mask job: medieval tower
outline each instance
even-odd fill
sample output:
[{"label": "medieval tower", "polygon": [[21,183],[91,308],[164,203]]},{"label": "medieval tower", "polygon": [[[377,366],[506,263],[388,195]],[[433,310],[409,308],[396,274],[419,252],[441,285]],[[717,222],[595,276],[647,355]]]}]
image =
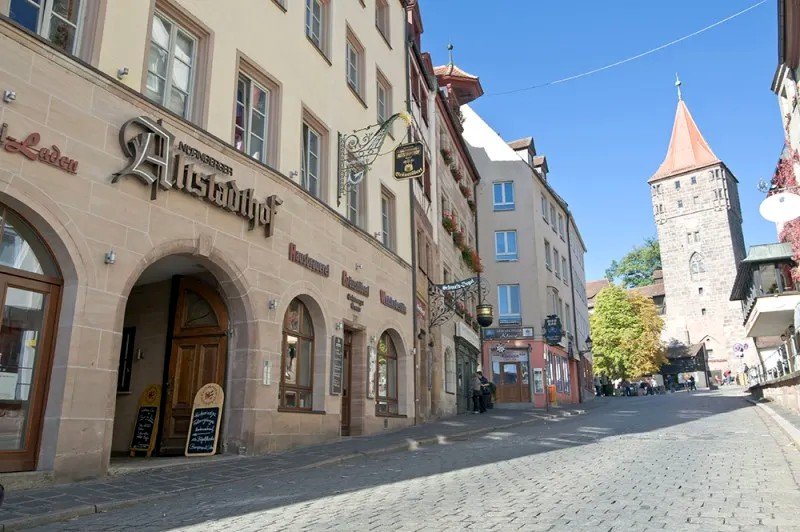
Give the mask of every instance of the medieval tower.
[{"label": "medieval tower", "polygon": [[713,152],[701,133],[681,96],[678,82],[678,103],[669,146],[663,163],[649,180],[662,260],[666,307],[665,324],[662,339],[674,347],[681,345],[697,347],[702,343],[707,349],[710,370],[717,375],[717,371],[735,370],[738,364],[733,346],[750,343],[744,334],[741,303],[729,301],[738,263],[745,255],[741,211],[736,178],[726,165]]}]

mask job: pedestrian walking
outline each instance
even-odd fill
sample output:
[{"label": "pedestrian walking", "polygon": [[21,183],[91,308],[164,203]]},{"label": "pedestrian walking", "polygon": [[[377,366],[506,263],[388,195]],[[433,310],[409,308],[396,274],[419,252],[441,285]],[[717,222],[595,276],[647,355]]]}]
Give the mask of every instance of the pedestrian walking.
[{"label": "pedestrian walking", "polygon": [[689,388],[690,391],[696,391],[695,380],[694,376],[690,376],[688,380]]},{"label": "pedestrian walking", "polygon": [[483,387],[480,379],[481,375],[477,372],[473,374],[471,383],[473,406],[473,414],[484,413],[486,410],[482,390]]},{"label": "pedestrian walking", "polygon": [[482,388],[482,398],[484,402],[484,409],[493,409],[492,394],[492,383],[483,375],[481,371],[476,372],[478,373],[480,379]]}]

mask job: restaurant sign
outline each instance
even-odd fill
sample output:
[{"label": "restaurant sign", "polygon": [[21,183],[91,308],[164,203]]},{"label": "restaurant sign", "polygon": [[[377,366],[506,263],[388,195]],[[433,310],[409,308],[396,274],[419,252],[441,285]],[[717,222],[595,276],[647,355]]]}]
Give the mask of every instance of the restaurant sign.
[{"label": "restaurant sign", "polygon": [[76,174],[78,167],[78,161],[62,154],[58,146],[52,144],[49,148],[44,146],[38,147],[41,138],[38,132],[29,133],[24,139],[17,139],[8,135],[8,123],[3,123],[0,127],[0,145],[6,152],[13,153],[18,153],[32,161],[37,161],[57,168],[71,174]]},{"label": "restaurant sign", "polygon": [[544,333],[545,341],[550,345],[558,345],[561,341],[563,337],[563,330],[560,318],[556,315],[548,315],[544,323]]},{"label": "restaurant sign", "polygon": [[484,339],[490,340],[526,338],[534,338],[534,327],[503,327],[501,328],[483,328]]},{"label": "restaurant sign", "polygon": [[[134,176],[151,188],[151,200],[155,200],[159,189],[163,190],[176,189],[248,220],[250,231],[259,226],[264,227],[265,237],[272,237],[277,207],[283,203],[275,194],[261,200],[257,199],[253,188],[240,189],[234,179],[218,180],[217,172],[226,175],[232,175],[232,168],[203,153],[183,143],[174,148],[175,137],[160,122],[144,116],[140,116],[127,121],[119,131],[120,145],[129,165],[112,176],[111,182],[116,183],[124,176]],[[196,171],[194,160],[214,170],[211,174]]]},{"label": "restaurant sign", "polygon": [[415,142],[398,146],[395,150],[395,166],[394,175],[397,180],[409,179],[415,179],[420,177],[424,174],[425,168],[424,147],[421,142]]},{"label": "restaurant sign", "polygon": [[404,315],[408,312],[405,304],[398,301],[389,295],[384,291],[380,290],[379,294],[380,298],[380,302],[384,305]]}]

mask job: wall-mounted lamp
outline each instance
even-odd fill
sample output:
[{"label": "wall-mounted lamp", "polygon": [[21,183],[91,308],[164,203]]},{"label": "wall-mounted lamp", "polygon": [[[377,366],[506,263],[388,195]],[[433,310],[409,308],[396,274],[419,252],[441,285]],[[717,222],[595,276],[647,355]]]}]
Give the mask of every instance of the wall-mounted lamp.
[{"label": "wall-mounted lamp", "polygon": [[374,234],[374,238],[380,240],[382,240],[382,235],[384,234],[380,231],[376,231]]},{"label": "wall-mounted lamp", "polygon": [[358,270],[359,270],[363,269],[363,265],[359,263],[356,263],[355,265],[355,269]]},{"label": "wall-mounted lamp", "polygon": [[6,103],[10,103],[16,100],[17,96],[15,91],[9,89],[5,89],[3,93],[3,101]]},{"label": "wall-mounted lamp", "polygon": [[340,321],[335,323],[335,328],[337,331],[343,329],[343,322]]},{"label": "wall-mounted lamp", "polygon": [[104,260],[105,264],[106,264],[110,265],[115,263],[117,257],[115,251],[112,249],[105,253]]},{"label": "wall-mounted lamp", "polygon": [[128,67],[120,67],[117,72],[117,78],[121,80],[129,74],[129,71]]},{"label": "wall-mounted lamp", "polygon": [[299,174],[298,175],[298,171],[294,170],[293,170],[289,172],[289,177],[293,179],[297,178]]},{"label": "wall-mounted lamp", "polygon": [[277,300],[275,299],[270,299],[268,302],[268,309],[271,310],[276,310],[277,308]]}]

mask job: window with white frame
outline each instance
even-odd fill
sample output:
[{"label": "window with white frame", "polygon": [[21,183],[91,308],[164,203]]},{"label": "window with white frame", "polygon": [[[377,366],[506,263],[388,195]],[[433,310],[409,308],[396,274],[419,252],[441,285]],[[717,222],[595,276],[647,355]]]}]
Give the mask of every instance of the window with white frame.
[{"label": "window with white frame", "polygon": [[391,86],[382,74],[378,71],[376,87],[377,113],[377,117],[379,124],[384,122],[392,115],[391,106]]},{"label": "window with white frame", "polygon": [[362,227],[364,219],[363,212],[364,211],[362,203],[364,200],[363,185],[363,181],[356,185],[351,185],[347,193],[347,217],[350,222],[357,226]]},{"label": "window with white frame", "polygon": [[303,155],[301,169],[301,185],[310,193],[315,196],[319,197],[321,193],[320,182],[322,163],[322,141],[323,135],[308,123],[304,122],[302,127],[303,139]]},{"label": "window with white frame", "polygon": [[66,53],[76,55],[80,46],[83,12],[85,2],[81,0],[11,0],[9,6],[9,18],[31,31],[40,35],[51,42],[55,47]]},{"label": "window with white frame", "polygon": [[184,118],[190,118],[193,91],[197,44],[197,38],[160,12],[155,12],[153,20],[149,53],[147,64],[147,73],[144,91],[145,96]]},{"label": "window with white frame", "polygon": [[556,277],[559,278],[561,277],[559,268],[560,262],[560,255],[558,251],[554,247],[553,252],[553,262],[554,272]]},{"label": "window with white frame", "polygon": [[563,216],[560,212],[558,215],[558,232],[560,236],[560,237],[563,241],[565,239],[564,226],[564,218]]},{"label": "window with white frame", "polygon": [[497,286],[498,290],[499,324],[517,324],[521,323],[520,297],[520,288],[518,284],[502,284]]},{"label": "window with white frame", "polygon": [[244,74],[239,74],[237,85],[234,136],[234,144],[237,149],[246,153],[257,160],[267,163],[268,139],[270,112],[270,91]]},{"label": "window with white frame", "polygon": [[544,243],[545,253],[545,263],[547,268],[551,270],[552,270],[551,246],[549,242],[545,239]]},{"label": "window with white frame", "polygon": [[364,89],[364,49],[355,36],[348,30],[346,42],[346,59],[345,63],[346,69],[346,79],[348,86],[363,100]]},{"label": "window with white frame", "polygon": [[510,181],[506,182],[493,183],[493,201],[494,211],[511,211],[515,209],[514,189],[513,182]]},{"label": "window with white frame", "polygon": [[306,0],[305,21],[305,31],[306,35],[311,42],[315,44],[318,49],[324,50],[325,38],[324,34],[327,14],[327,2],[324,0]]},{"label": "window with white frame", "polygon": [[382,189],[381,194],[381,240],[383,244],[387,249],[394,250],[394,246],[395,238],[394,234],[395,200],[394,196],[385,189]]},{"label": "window with white frame", "polygon": [[549,204],[550,210],[550,224],[554,232],[557,232],[556,214],[556,210],[554,205],[551,203]]},{"label": "window with white frame", "polygon": [[561,263],[562,279],[564,283],[568,285],[568,272],[567,259],[564,257],[561,258]]},{"label": "window with white frame", "polygon": [[389,31],[390,27],[389,10],[389,6],[387,0],[376,0],[375,13],[375,20],[376,26],[380,33],[387,42],[388,44],[390,41],[390,35]]},{"label": "window with white frame", "polygon": [[495,231],[495,256],[497,261],[515,261],[518,259],[517,242],[517,234],[516,230],[508,230],[504,231]]},{"label": "window with white frame", "polygon": [[542,193],[541,198],[541,202],[542,214],[543,218],[546,223],[548,222],[548,202],[545,196]]}]

